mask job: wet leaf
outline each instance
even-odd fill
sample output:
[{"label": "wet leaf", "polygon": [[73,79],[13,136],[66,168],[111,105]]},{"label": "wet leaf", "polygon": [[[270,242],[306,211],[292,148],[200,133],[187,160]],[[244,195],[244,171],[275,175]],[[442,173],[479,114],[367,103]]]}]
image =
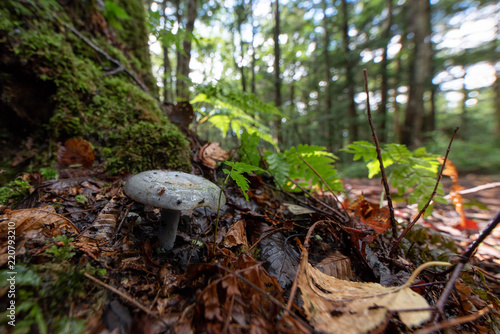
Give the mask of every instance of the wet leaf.
[{"label": "wet leaf", "polygon": [[293,281],[296,275],[297,265],[299,262],[299,255],[294,246],[293,245],[293,239],[288,240],[283,234],[278,232],[270,235],[262,240],[260,243],[261,249],[260,258],[266,260],[269,265],[268,270],[269,273],[278,279],[279,284],[284,288],[289,286]]},{"label": "wet leaf", "polygon": [[91,168],[95,160],[94,152],[92,147],[89,142],[83,139],[75,138],[66,140],[64,146],[58,145],[57,159],[58,163],[65,167],[73,166],[77,165],[81,165],[86,168]]}]

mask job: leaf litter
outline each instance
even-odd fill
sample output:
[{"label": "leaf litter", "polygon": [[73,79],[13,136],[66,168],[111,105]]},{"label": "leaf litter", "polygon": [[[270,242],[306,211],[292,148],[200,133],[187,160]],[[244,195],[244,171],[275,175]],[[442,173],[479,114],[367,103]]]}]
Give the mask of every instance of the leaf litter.
[{"label": "leaf litter", "polygon": [[[368,197],[379,198],[366,183],[355,185],[365,196],[351,192],[344,202],[351,201],[348,221],[338,221],[338,216],[327,215],[318,201],[299,194],[299,202],[292,202],[281,193],[268,180],[249,174],[244,194],[230,181],[225,189],[229,203],[220,210],[221,223],[216,254],[212,254],[213,226],[217,214],[209,209],[198,209],[182,213],[176,245],[171,253],[162,252],[156,237],[159,210],[130,201],[120,189],[124,178],[111,177],[90,169],[90,148],[76,140],[69,155],[61,153],[59,161],[63,179],[56,181],[46,181],[34,191],[39,196],[23,204],[29,206],[19,211],[2,207],[0,219],[1,260],[4,266],[8,259],[7,244],[8,221],[15,221],[17,262],[34,267],[49,264],[51,259],[46,250],[51,248],[53,253],[72,247],[65,264],[85,273],[87,290],[92,286],[92,295],[82,289],[71,302],[79,318],[84,320],[86,333],[103,333],[115,330],[131,333],[271,333],[323,332],[330,333],[373,333],[385,330],[405,331],[425,324],[435,313],[432,307],[441,293],[446,276],[427,270],[421,273],[415,293],[405,282],[418,265],[436,259],[435,250],[448,247],[444,239],[423,228],[410,235],[412,242],[401,244],[405,254],[393,259],[387,258],[387,246],[390,242],[387,208],[371,203]],[[464,332],[487,328],[493,332],[499,328],[495,281],[499,269],[487,265],[496,260],[483,255],[456,283],[457,295],[447,304],[447,314],[458,319],[488,307],[490,312],[470,323],[457,323],[455,330]],[[197,149],[202,175],[216,182],[225,176],[212,163],[226,157],[215,142],[211,147],[200,144]],[[301,244],[313,223],[319,224],[306,250]],[[42,303],[38,307],[45,322],[51,323],[51,312]],[[396,209],[401,220],[411,216],[411,208],[400,206]],[[61,234],[70,237],[67,242],[54,241]],[[458,240],[454,243],[462,249],[468,244]],[[435,216],[427,219],[426,224],[435,224]],[[43,300],[35,294],[31,303]],[[444,261],[450,260],[455,252],[451,251]],[[69,172],[73,164],[83,166]],[[300,292],[297,298],[294,294],[295,284]],[[442,213],[450,208],[442,206]]]}]

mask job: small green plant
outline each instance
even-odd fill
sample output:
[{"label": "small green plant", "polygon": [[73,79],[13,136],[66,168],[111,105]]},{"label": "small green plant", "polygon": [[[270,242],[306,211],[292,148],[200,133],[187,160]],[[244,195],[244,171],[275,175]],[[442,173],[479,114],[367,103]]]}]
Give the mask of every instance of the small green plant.
[{"label": "small green plant", "polygon": [[75,197],[75,201],[78,203],[85,205],[88,205],[89,204],[89,200],[86,196],[82,195],[76,195]]},{"label": "small green plant", "polygon": [[0,205],[8,205],[11,201],[14,207],[18,202],[24,198],[29,195],[29,190],[31,186],[28,181],[15,180],[10,182],[5,186],[0,188]]},{"label": "small green plant", "polygon": [[242,162],[255,166],[259,166],[263,157],[268,167],[269,171],[274,177],[279,186],[285,190],[290,191],[301,191],[300,187],[308,189],[321,185],[323,180],[327,183],[324,185],[335,191],[342,191],[342,185],[339,180],[334,164],[337,158],[334,154],[327,152],[325,147],[310,145],[299,145],[283,152],[266,152],[261,156],[258,149],[259,137],[257,133],[249,134],[245,131],[242,135],[241,145],[239,150]]},{"label": "small green plant", "polygon": [[72,251],[75,247],[69,244],[75,239],[69,238],[65,235],[59,235],[54,238],[54,241],[63,243],[63,246],[53,245],[44,252],[47,254],[51,254],[54,258],[54,262],[61,263],[70,259],[76,254]]},{"label": "small green plant", "polygon": [[200,120],[200,124],[206,121],[209,122],[221,131],[224,137],[231,132],[241,139],[242,132],[256,133],[260,138],[274,146],[276,146],[269,127],[265,124],[265,120],[262,119],[262,115],[272,115],[272,117],[283,117],[282,113],[276,108],[270,104],[264,103],[253,94],[247,93],[235,88],[230,83],[218,82],[216,85],[212,84],[197,87],[200,92],[190,103],[202,103],[204,107],[197,110],[204,117]]},{"label": "small green plant", "polygon": [[56,169],[51,167],[46,167],[48,168],[42,168],[39,170],[42,176],[47,180],[57,179],[59,175]]},{"label": "small green plant", "polygon": [[[385,144],[382,150],[382,159],[384,166],[388,172],[388,178],[392,186],[397,189],[399,195],[407,195],[408,204],[413,204],[418,203],[419,210],[423,208],[431,195],[436,182],[439,165],[438,156],[428,153],[425,148],[421,148],[411,151],[404,145],[398,144]],[[380,167],[376,152],[376,148],[372,143],[364,141],[358,141],[348,145],[345,151],[354,154],[353,160],[358,160],[362,158],[366,163],[370,178],[376,175],[380,172]],[[432,199],[439,203],[448,203],[441,195],[445,195],[441,185],[439,185],[436,196]],[[431,210],[426,213],[430,214]]]},{"label": "small green plant", "polygon": [[240,188],[244,196],[248,202],[249,198],[246,192],[249,188],[249,182],[247,178],[242,174],[246,173],[250,173],[255,171],[264,172],[264,170],[258,167],[250,165],[240,162],[232,162],[226,161],[223,163],[232,168],[230,169],[223,169],[223,172],[227,175],[224,181],[219,194],[217,213],[214,235],[214,246],[213,251],[215,255],[216,247],[216,242],[218,230],[220,207],[221,207],[221,200],[224,187],[226,186],[230,178],[234,180],[239,188]]}]

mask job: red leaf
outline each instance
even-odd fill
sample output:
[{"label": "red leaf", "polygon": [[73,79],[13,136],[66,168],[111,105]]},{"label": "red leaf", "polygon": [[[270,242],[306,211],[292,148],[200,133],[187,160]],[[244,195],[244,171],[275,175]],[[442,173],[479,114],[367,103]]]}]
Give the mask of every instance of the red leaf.
[{"label": "red leaf", "polygon": [[90,168],[93,164],[95,160],[94,152],[92,147],[89,142],[83,139],[75,138],[66,140],[64,146],[58,145],[57,159],[58,163],[65,167],[68,167],[74,165],[81,165],[86,168]]}]

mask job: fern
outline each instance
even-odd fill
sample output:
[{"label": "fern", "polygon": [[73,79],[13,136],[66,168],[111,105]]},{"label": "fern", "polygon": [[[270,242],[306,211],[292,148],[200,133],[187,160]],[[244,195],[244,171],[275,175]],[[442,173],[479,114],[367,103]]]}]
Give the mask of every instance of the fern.
[{"label": "fern", "polygon": [[[435,185],[439,166],[437,155],[433,155],[426,152],[425,148],[419,148],[412,152],[405,145],[397,144],[385,144],[381,153],[384,166],[388,171],[388,177],[392,186],[398,190],[398,194],[401,195],[408,193],[408,203],[413,204],[418,203],[418,208],[422,209],[425,204],[429,199]],[[380,167],[376,152],[375,146],[371,143],[364,141],[357,141],[347,147],[344,151],[354,154],[353,160],[358,160],[362,158],[366,163],[369,173],[369,178],[371,178],[380,172]],[[445,195],[441,185],[439,185],[434,201],[441,203],[446,203],[446,200],[441,195]]]},{"label": "fern", "polygon": [[[287,163],[291,166],[289,170],[289,178],[293,179],[298,184],[304,187],[317,186],[322,183],[321,179],[316,175],[315,171],[320,174],[330,188],[335,191],[343,191],[342,186],[337,175],[337,172],[334,166],[335,159],[338,159],[334,154],[327,152],[325,147],[310,145],[300,145],[296,147],[292,147],[283,153]],[[297,190],[293,184],[287,183],[286,185],[286,189],[291,190]],[[314,170],[305,164],[300,157],[302,157]]]},{"label": "fern", "polygon": [[209,106],[206,111],[199,108],[198,111],[204,116],[200,121],[200,123],[208,121],[220,130],[225,137],[231,131],[240,139],[243,132],[256,133],[259,137],[275,146],[277,146],[271,134],[270,128],[263,123],[260,115],[271,115],[275,117],[283,117],[282,113],[272,105],[263,103],[255,95],[238,90],[229,84],[224,82],[220,82],[215,85],[211,84],[203,86],[198,86],[199,93],[191,102],[191,104],[200,103],[208,104]]},{"label": "fern", "polygon": [[259,137],[257,133],[255,132],[250,135],[247,131],[244,131],[241,137],[241,145],[239,150],[242,162],[247,163],[254,166],[259,166],[261,159],[258,149]]},{"label": "fern", "polygon": [[244,196],[247,201],[249,200],[248,196],[246,192],[249,188],[249,182],[247,178],[243,176],[243,173],[250,173],[255,171],[260,172],[265,172],[264,170],[256,166],[253,166],[245,163],[239,162],[232,162],[226,161],[223,163],[231,167],[231,170],[223,169],[223,172],[227,175],[224,185],[227,183],[228,178],[233,179],[241,190]]}]

